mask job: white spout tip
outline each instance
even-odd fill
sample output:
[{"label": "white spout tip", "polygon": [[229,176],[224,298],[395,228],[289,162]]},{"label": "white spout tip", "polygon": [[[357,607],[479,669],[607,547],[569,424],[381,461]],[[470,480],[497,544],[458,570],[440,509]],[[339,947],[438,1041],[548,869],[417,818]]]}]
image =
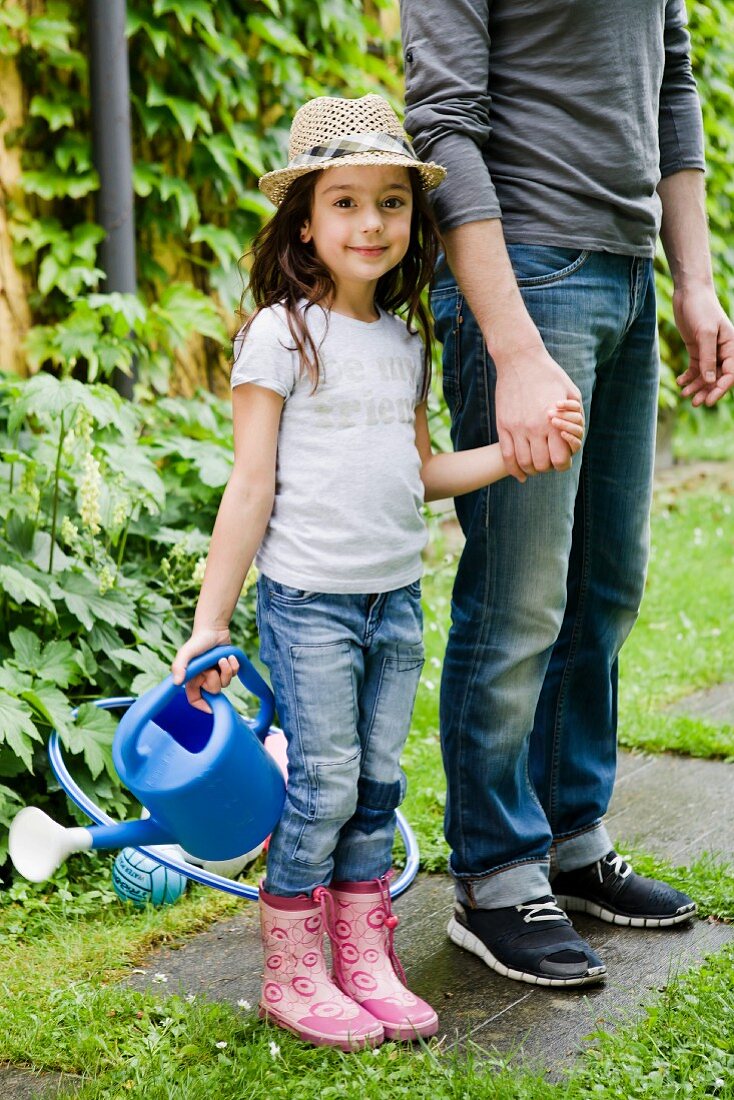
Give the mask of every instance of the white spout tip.
[{"label": "white spout tip", "polygon": [[26,807],[16,815],[9,829],[9,855],[17,871],[25,878],[33,882],[42,882],[48,879],[70,854],[91,849],[93,835],[83,827],[65,828],[36,807]]}]

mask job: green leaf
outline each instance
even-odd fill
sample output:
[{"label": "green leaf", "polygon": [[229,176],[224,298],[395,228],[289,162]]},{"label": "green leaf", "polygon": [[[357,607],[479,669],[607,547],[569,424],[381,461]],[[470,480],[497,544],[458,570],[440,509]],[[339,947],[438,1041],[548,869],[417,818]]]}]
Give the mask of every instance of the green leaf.
[{"label": "green leaf", "polygon": [[128,665],[139,670],[139,675],[135,677],[131,686],[132,695],[139,696],[162,682],[171,673],[170,664],[165,661],[154,651],[145,646],[139,646],[135,649],[119,649],[112,655],[120,665]]},{"label": "green leaf", "polygon": [[210,337],[225,346],[229,342],[226,329],[213,302],[205,295],[192,287],[180,283],[169,286],[163,293],[158,303],[154,304],[150,309],[165,321],[179,341],[183,341],[192,333],[196,332]]},{"label": "green leaf", "polygon": [[57,423],[63,415],[65,426],[69,426],[77,408],[85,404],[86,392],[83,384],[73,379],[59,380],[48,374],[42,373],[30,379],[23,388],[22,394],[12,410],[8,422],[8,429],[11,435],[28,415],[37,417],[48,424]]},{"label": "green leaf", "polygon": [[20,178],[20,186],[27,194],[35,194],[44,199],[49,200],[66,197],[80,199],[99,188],[99,178],[96,170],[84,173],[71,173],[63,172],[53,164],[40,171],[25,171]]},{"label": "green leaf", "polygon": [[308,50],[299,40],[274,18],[253,14],[248,17],[247,24],[249,30],[284,53],[304,57],[308,57]]},{"label": "green leaf", "polygon": [[212,250],[223,267],[229,266],[233,261],[237,262],[243,251],[241,243],[235,234],[230,230],[213,225],[199,225],[193,231],[190,238],[192,243],[204,242]]},{"label": "green leaf", "polygon": [[119,626],[130,629],[134,628],[134,610],[129,600],[118,591],[112,589],[101,596],[98,586],[85,574],[68,572],[60,575],[58,579],[62,589],[62,598],[68,609],[87,630],[91,630],[97,620],[112,626]]},{"label": "green leaf", "polygon": [[71,644],[65,640],[50,641],[43,649],[37,635],[23,627],[19,627],[9,635],[13,649],[13,662],[19,669],[30,672],[39,679],[55,683],[59,688],[66,688],[79,679],[80,667]]},{"label": "green leaf", "polygon": [[145,31],[158,57],[163,58],[167,49],[169,35],[167,29],[161,26],[157,26],[138,13],[131,12],[128,7],[126,33],[128,38],[132,38],[141,28]]},{"label": "green leaf", "polygon": [[9,596],[15,602],[19,604],[30,603],[38,607],[43,607],[55,614],[55,607],[45,590],[25,573],[9,565],[1,565],[0,570],[0,586]]},{"label": "green leaf", "polygon": [[46,50],[53,49],[63,52],[70,49],[70,37],[74,32],[74,26],[69,20],[61,18],[56,19],[41,16],[29,18],[27,29],[29,43],[34,50]]},{"label": "green leaf", "polygon": [[0,10],[0,24],[17,30],[25,26],[28,18],[27,13],[16,4],[6,3]]},{"label": "green leaf", "polygon": [[65,126],[72,127],[74,123],[73,111],[68,104],[58,99],[49,99],[40,95],[34,95],[30,103],[29,110],[30,116],[41,117],[48,123],[50,131],[56,131]]},{"label": "green leaf", "polygon": [[[164,482],[155,466],[141,449],[134,449],[120,444],[110,443],[103,443],[100,448],[107,456],[111,467],[120,471],[129,487],[138,486],[144,489],[158,506],[163,507],[166,495]],[[131,495],[134,499],[136,494],[133,489]]]},{"label": "green leaf", "polygon": [[118,778],[112,760],[111,747],[117,723],[111,714],[90,703],[85,703],[79,707],[76,719],[65,733],[60,735],[62,742],[69,752],[77,754],[81,753],[92,777],[96,779],[104,769],[114,779]]},{"label": "green leaf", "polygon": [[181,228],[185,228],[190,222],[199,220],[199,207],[196,194],[189,185],[182,180],[169,176],[164,175],[160,181],[160,192],[161,198],[166,201],[173,196],[177,204]]},{"label": "green leaf", "polygon": [[0,742],[8,745],[12,750],[24,763],[28,771],[33,772],[33,741],[42,742],[42,737],[31,717],[27,706],[19,699],[0,688]]},{"label": "green leaf", "polygon": [[57,688],[47,684],[41,684],[30,690],[22,692],[21,696],[32,708],[36,714],[61,736],[66,735],[73,722],[71,715],[71,708],[65,695]]},{"label": "green leaf", "polygon": [[212,5],[204,0],[155,0],[153,10],[155,15],[170,13],[174,14],[183,30],[188,34],[192,33],[193,20],[197,20],[212,36],[216,36],[216,26],[212,14]]}]

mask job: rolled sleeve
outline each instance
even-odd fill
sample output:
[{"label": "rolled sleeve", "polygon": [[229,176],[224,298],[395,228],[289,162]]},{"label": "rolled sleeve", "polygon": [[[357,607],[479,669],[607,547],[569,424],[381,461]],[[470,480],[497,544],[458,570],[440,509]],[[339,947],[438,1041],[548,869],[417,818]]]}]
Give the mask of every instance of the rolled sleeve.
[{"label": "rolled sleeve", "polygon": [[402,0],[401,15],[406,83],[406,128],[420,157],[440,162],[447,170],[447,178],[435,192],[434,201],[439,224],[445,231],[467,222],[502,216],[501,209],[482,150],[489,140],[491,131],[490,116],[491,101],[488,91],[490,44],[488,28],[489,0]]},{"label": "rolled sleeve", "polygon": [[665,20],[665,65],[660,94],[659,118],[660,170],[662,178],[685,169],[705,169],[703,125],[700,104],[690,59],[690,38],[687,28],[687,16],[684,0],[667,0]]}]

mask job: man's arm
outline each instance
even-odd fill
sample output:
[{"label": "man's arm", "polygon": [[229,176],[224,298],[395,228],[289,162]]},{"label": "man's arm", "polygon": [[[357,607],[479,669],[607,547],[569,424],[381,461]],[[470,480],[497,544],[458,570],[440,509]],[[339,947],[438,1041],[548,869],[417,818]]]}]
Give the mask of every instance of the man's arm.
[{"label": "man's arm", "polygon": [[566,469],[571,452],[559,433],[547,422],[546,408],[568,398],[579,397],[579,391],[547,351],[526,309],[507,254],[500,220],[501,210],[481,149],[490,140],[491,122],[488,83],[491,45],[488,32],[489,0],[401,0],[401,14],[406,76],[406,126],[421,157],[435,159],[448,169],[448,177],[435,194],[435,209],[445,239],[448,262],[481,328],[497,369],[496,411],[500,447],[509,473],[518,478],[553,467]]},{"label": "man's arm", "polygon": [[690,61],[690,41],[684,0],[667,0],[665,15],[665,65],[660,95],[659,121],[661,182],[657,185],[663,208],[661,238],[674,281],[673,307],[675,319],[689,354],[689,367],[678,379],[685,397],[691,397],[694,405],[714,405],[734,383],[734,328],[719,304],[713,283],[705,200],[703,129],[699,101]]},{"label": "man's arm", "polygon": [[703,172],[695,170],[682,170],[661,180],[658,189],[663,208],[661,238],[674,281],[673,307],[676,324],[686,345],[690,360],[688,369],[677,379],[684,396],[692,398],[693,405],[714,405],[734,384],[734,327],[719,303],[713,282],[705,204],[705,186]]},{"label": "man's arm", "polygon": [[477,320],[496,366],[496,417],[500,447],[508,472],[517,478],[553,469],[567,470],[571,453],[567,444],[548,421],[546,409],[569,398],[580,399],[580,392],[546,350],[539,332],[526,309],[509,260],[500,221],[494,219],[467,223],[445,233],[444,238],[449,264]]}]

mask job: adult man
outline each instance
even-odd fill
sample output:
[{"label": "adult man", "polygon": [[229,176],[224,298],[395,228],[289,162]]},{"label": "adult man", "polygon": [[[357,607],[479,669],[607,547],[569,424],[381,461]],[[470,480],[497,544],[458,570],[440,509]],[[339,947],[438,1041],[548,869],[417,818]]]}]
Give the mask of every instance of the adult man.
[{"label": "adult man", "polygon": [[[444,384],[457,448],[499,440],[513,478],[456,502],[467,541],[458,571],[442,687],[442,741],[448,784],[446,827],[458,904],[448,935],[502,973],[533,983],[562,986],[599,981],[605,965],[575,932],[561,907],[582,910],[616,923],[662,927],[689,919],[696,905],[673,888],[640,877],[615,853],[603,823],[615,773],[617,656],[637,614],[644,584],[657,400],[658,357],[652,260],[662,212],[662,238],[675,281],[675,317],[690,354],[690,368],[679,380],[695,403],[714,404],[734,382],[734,329],[717,302],[712,281],[704,204],[702,124],[690,62],[683,0],[401,0],[408,129],[419,152],[449,168],[435,201],[449,260],[438,272],[431,303],[444,352]],[[522,481],[531,471],[563,470],[569,452],[543,413],[554,401],[581,393],[589,425],[582,458],[568,471]]]}]

